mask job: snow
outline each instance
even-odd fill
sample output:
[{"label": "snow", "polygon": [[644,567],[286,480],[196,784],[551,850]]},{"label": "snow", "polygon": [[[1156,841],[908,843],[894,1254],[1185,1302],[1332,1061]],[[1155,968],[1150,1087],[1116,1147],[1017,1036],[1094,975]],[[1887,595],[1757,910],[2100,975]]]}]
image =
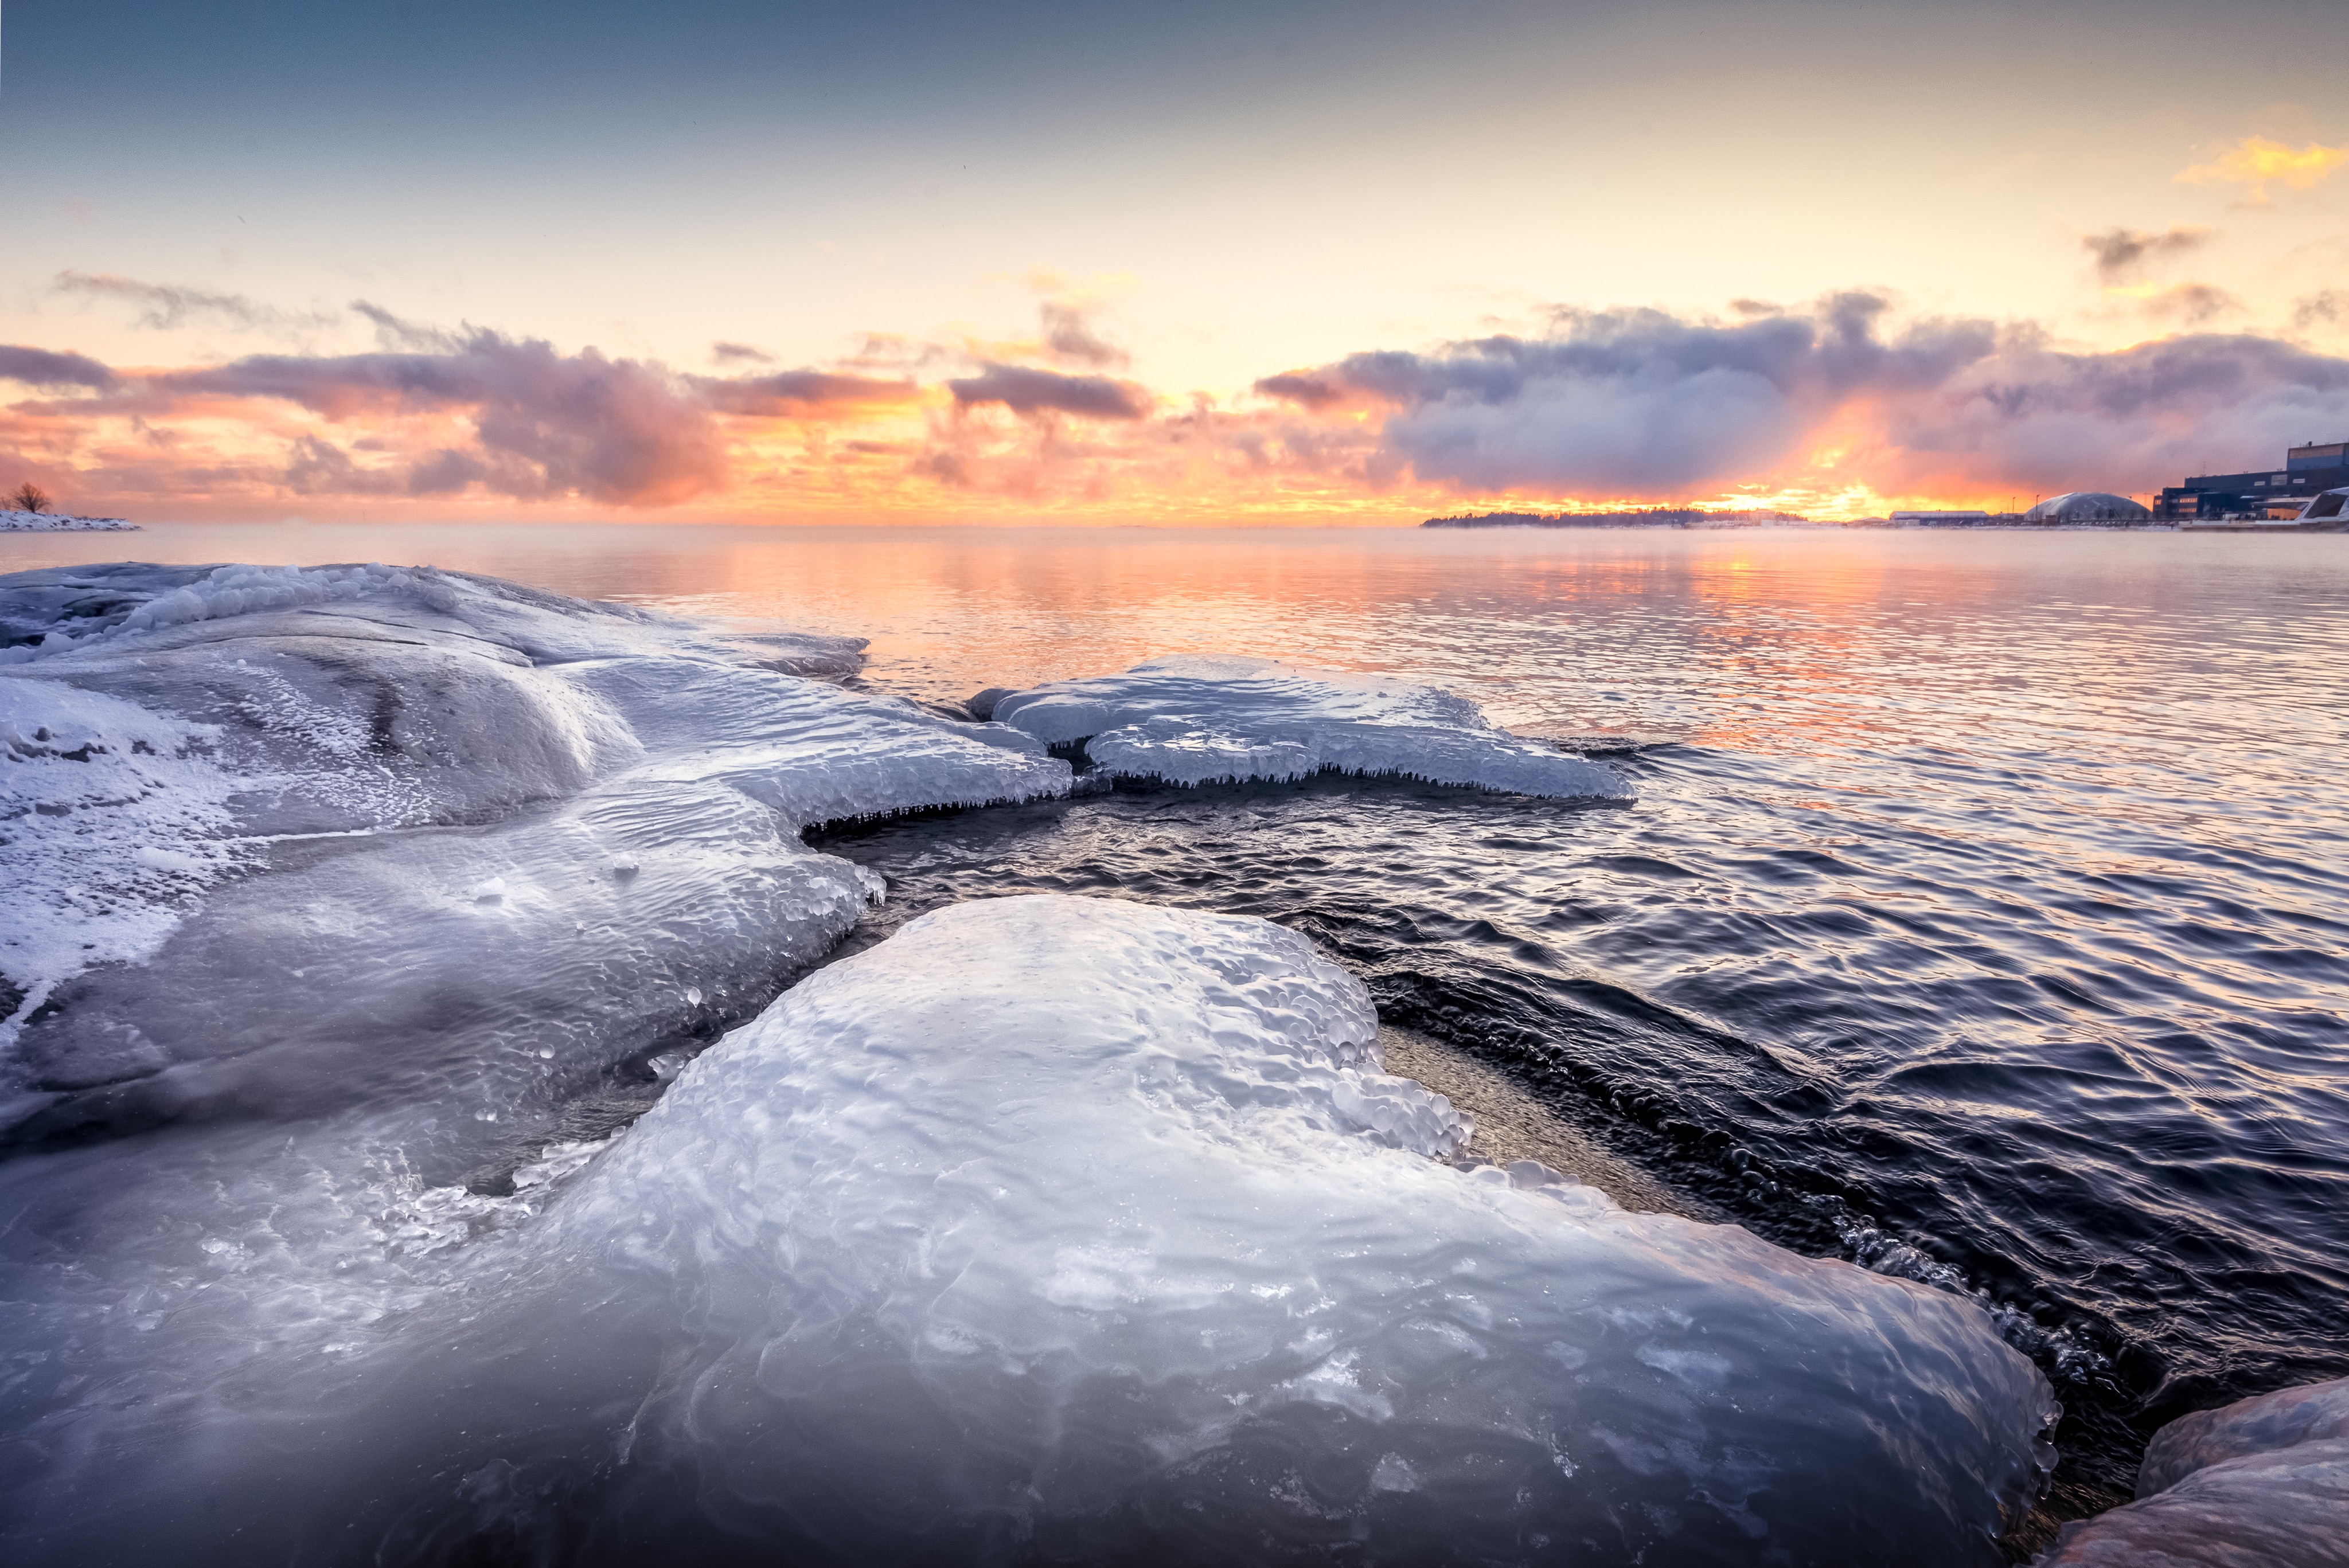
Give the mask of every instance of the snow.
[{"label": "snow", "polygon": [[1474,703],[1459,696],[1388,676],[1302,667],[1258,657],[1183,655],[1153,660],[1120,675],[1058,682],[994,697],[990,716],[1054,746],[1080,742],[1097,769],[1113,776],[1153,778],[1186,785],[1247,779],[1298,779],[1324,771],[1393,775],[1540,797],[1630,799],[1630,788],[1610,769],[1490,726]]},{"label": "snow", "polygon": [[[2037,1478],[2049,1388],[1973,1305],[1940,1292],[1779,1251],[1739,1229],[1631,1212],[1555,1171],[1446,1164],[1468,1129],[1439,1096],[1378,1070],[1375,1016],[1362,985],[1292,932],[1253,919],[1047,895],[949,907],[810,977],[683,1069],[666,1099],[609,1144],[556,1147],[502,1199],[319,1172],[254,1138],[160,1197],[85,1196],[75,1218],[137,1267],[88,1246],[57,1274],[73,1293],[114,1272],[109,1311],[27,1310],[60,1344],[0,1404],[37,1445],[0,1483],[25,1562],[98,1561],[195,1517],[238,1520],[235,1542],[175,1541],[175,1561],[279,1559],[301,1541],[347,1541],[353,1560],[440,1561],[486,1534],[569,1561],[732,1560],[1263,1561],[1333,1553],[1384,1561],[1593,1561],[1998,1563],[1992,1533]],[[224,1214],[220,1190],[255,1182],[249,1161],[279,1195],[267,1213]]]},{"label": "snow", "polygon": [[0,531],[138,531],[138,526],[119,518],[94,518],[10,509],[0,509]]},{"label": "snow", "polygon": [[2045,1565],[2128,1565],[2133,1568],[2318,1568],[2349,1562],[2349,1377],[2270,1393],[2173,1420],[2154,1436],[2140,1470],[2135,1502],[2065,1527],[2056,1547],[2037,1561]]}]

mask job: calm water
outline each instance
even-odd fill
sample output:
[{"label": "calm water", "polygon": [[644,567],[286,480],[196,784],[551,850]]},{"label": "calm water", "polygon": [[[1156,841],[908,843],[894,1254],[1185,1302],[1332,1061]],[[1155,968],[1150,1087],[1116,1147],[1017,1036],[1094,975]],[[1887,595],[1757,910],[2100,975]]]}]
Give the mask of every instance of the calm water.
[{"label": "calm water", "polygon": [[767,616],[872,638],[866,685],[931,699],[1122,667],[1157,652],[1227,650],[1402,674],[1473,695],[1501,723],[1607,746],[1640,790],[1635,807],[1576,809],[1383,782],[1120,792],[1046,807],[941,815],[833,830],[827,847],[881,870],[894,888],[868,938],[936,903],[1015,889],[1082,889],[1265,915],[1311,932],[1369,978],[1387,1016],[1500,1062],[1625,1159],[1776,1241],[1983,1294],[2068,1403],[2056,1512],[2076,1513],[2125,1494],[2145,1433],[2184,1409],[2349,1369],[2349,969],[2342,733],[2349,707],[2349,537],[2060,534],[1173,532],[615,528],[156,528],[138,536],[0,537],[0,571],[96,559],[426,562],[706,615]]}]

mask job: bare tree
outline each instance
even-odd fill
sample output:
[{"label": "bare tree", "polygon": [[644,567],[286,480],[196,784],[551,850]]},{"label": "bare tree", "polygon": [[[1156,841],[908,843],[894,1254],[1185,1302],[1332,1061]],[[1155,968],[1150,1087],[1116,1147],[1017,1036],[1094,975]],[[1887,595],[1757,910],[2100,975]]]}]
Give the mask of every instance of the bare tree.
[{"label": "bare tree", "polygon": [[29,512],[46,512],[50,504],[49,496],[30,481],[26,481],[6,498],[9,507]]}]

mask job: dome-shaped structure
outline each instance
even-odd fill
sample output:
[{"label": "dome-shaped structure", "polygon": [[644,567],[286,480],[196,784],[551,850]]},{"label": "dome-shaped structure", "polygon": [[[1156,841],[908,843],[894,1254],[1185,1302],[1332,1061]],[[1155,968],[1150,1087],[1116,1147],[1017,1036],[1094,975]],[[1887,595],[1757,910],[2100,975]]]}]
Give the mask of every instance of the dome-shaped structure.
[{"label": "dome-shaped structure", "polygon": [[2105,492],[2071,492],[2046,499],[2033,506],[2024,515],[2025,521],[2060,523],[2108,523],[2149,521],[2152,513],[2147,507],[2127,498]]}]

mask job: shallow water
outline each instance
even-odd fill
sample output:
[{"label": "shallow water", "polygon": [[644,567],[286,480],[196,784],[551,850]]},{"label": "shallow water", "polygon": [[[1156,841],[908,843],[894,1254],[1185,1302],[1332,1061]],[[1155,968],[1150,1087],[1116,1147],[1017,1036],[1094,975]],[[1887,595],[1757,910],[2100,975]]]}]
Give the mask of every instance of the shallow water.
[{"label": "shallow water", "polygon": [[2190,1408],[2349,1370],[2349,1064],[2341,716],[2349,713],[2349,539],[2104,534],[1735,533],[1228,533],[650,529],[155,528],[137,536],[0,537],[0,570],[108,559],[424,562],[708,615],[764,615],[873,639],[864,684],[934,700],[1119,668],[1158,652],[1229,651],[1400,674],[1464,692],[1520,730],[1604,743],[1640,790],[1635,806],[1575,808],[1384,781],[1119,791],[1048,805],[925,816],[833,830],[822,845],[879,870],[893,890],[857,942],[942,903],[1017,890],[1091,891],[1271,917],[1311,934],[1369,981],[1385,1020],[1473,1053],[1541,1095],[1562,1122],[1683,1202],[1725,1212],[1774,1241],[1986,1293],[2066,1400],[2059,1516],[2116,1500],[2151,1427]]}]

